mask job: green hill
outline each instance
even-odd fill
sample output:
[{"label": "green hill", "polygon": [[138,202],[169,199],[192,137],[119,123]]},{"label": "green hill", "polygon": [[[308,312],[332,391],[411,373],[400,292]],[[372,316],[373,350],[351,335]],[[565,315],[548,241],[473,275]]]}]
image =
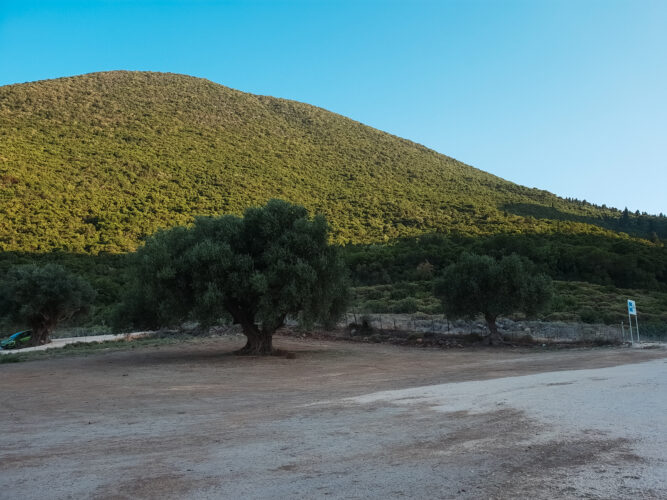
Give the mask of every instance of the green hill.
[{"label": "green hill", "polygon": [[379,242],[431,232],[458,233],[464,235],[504,233],[544,233],[561,232],[605,234],[620,229],[645,236],[666,234],[665,217],[625,216],[617,210],[559,198],[547,192],[518,186],[414,143],[313,106],[292,101],[243,93],[205,80],[182,75],[125,71],[101,73],[0,87],[0,250],[26,252],[64,251],[78,253],[121,252],[134,249],[142,238],[160,228],[186,223],[199,214],[236,213],[275,197],[297,202],[328,216],[337,242]]}]

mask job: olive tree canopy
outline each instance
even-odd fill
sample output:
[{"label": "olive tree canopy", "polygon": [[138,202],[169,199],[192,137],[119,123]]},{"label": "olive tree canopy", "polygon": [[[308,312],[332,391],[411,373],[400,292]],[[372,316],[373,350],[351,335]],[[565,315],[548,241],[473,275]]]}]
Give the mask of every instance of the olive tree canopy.
[{"label": "olive tree canopy", "polygon": [[534,273],[530,270],[531,266],[515,254],[504,257],[498,261],[491,257],[464,253],[458,262],[447,267],[439,278],[435,281],[434,288],[435,295],[441,300],[446,314],[453,317],[473,317],[479,314],[483,314],[490,333],[487,341],[492,344],[501,343],[502,339],[497,329],[496,320],[499,315],[520,312],[532,315],[543,309],[549,303],[552,293],[551,280],[547,275]]},{"label": "olive tree canopy", "polygon": [[0,315],[14,322],[27,324],[32,331],[31,345],[35,346],[50,343],[50,334],[59,322],[69,319],[80,312],[84,312],[95,297],[95,293],[91,286],[83,279],[66,271],[62,266],[51,264],[40,266],[30,264],[10,269],[0,283]]},{"label": "olive tree canopy", "polygon": [[333,322],[345,309],[347,298],[346,270],[337,248],[328,244],[328,226],[323,216],[309,218],[306,208],[278,200],[270,200],[266,206],[247,209],[242,217],[227,215],[216,217],[198,217],[192,227],[179,227],[159,232],[148,240],[135,254],[133,271],[138,284],[128,298],[124,314],[136,324],[147,326],[162,326],[186,319],[193,319],[208,325],[225,316],[229,316],[242,327],[248,341],[240,353],[253,354],[268,354],[272,352],[272,334],[283,324],[288,316],[297,317],[307,325],[316,321]]}]

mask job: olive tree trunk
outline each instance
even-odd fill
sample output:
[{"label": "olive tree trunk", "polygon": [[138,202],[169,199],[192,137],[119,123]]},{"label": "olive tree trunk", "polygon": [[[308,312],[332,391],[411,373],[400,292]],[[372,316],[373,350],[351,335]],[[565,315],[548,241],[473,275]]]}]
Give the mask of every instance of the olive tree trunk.
[{"label": "olive tree trunk", "polygon": [[487,324],[489,331],[489,335],[485,338],[485,344],[494,346],[504,344],[504,340],[498,331],[496,323],[496,317],[485,313],[485,320]]},{"label": "olive tree trunk", "polygon": [[56,322],[48,319],[42,319],[31,322],[31,328],[32,332],[30,342],[30,346],[38,346],[50,343],[51,342],[50,335],[55,326]]},{"label": "olive tree trunk", "polygon": [[285,319],[285,315],[273,318],[273,321],[263,321],[261,329],[256,322],[254,313],[243,307],[231,302],[227,302],[225,306],[233,318],[235,323],[241,325],[243,332],[247,339],[246,344],[244,347],[236,351],[236,354],[243,355],[270,355],[275,353],[272,343],[272,337],[276,330],[284,324]]},{"label": "olive tree trunk", "polygon": [[273,331],[262,328],[261,329],[254,323],[250,322],[240,323],[244,333],[247,338],[246,346],[236,351],[236,354],[243,355],[269,355],[273,353],[272,339]]}]

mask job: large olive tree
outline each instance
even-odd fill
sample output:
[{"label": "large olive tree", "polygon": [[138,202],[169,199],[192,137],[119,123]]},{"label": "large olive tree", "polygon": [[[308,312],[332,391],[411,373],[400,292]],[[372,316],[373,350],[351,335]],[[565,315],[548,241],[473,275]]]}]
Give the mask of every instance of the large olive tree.
[{"label": "large olive tree", "polygon": [[179,227],[159,232],[149,239],[134,255],[133,273],[136,279],[136,286],[129,296],[122,314],[136,324],[144,326],[162,326],[186,319],[194,319],[206,325],[228,315],[242,328],[248,342],[239,352],[245,354],[271,354],[273,334],[285,321],[288,316],[297,317],[305,323],[334,321],[344,310],[347,299],[347,285],[346,270],[337,248],[328,244],[328,225],[322,216],[310,218],[305,208],[278,200],[270,200],[266,206],[246,210],[243,217],[228,215],[217,217],[198,217],[192,227]]},{"label": "large olive tree", "polygon": [[0,315],[13,322],[27,324],[32,331],[31,345],[35,346],[49,343],[51,333],[58,323],[84,311],[94,299],[96,293],[85,280],[66,271],[61,265],[49,264],[41,267],[33,264],[15,267],[9,270],[0,282]]},{"label": "large olive tree", "polygon": [[515,254],[504,257],[498,261],[491,257],[464,253],[457,263],[448,266],[434,284],[435,295],[441,300],[446,314],[453,317],[473,317],[479,314],[483,314],[490,333],[486,340],[493,345],[501,343],[502,339],[497,329],[496,320],[499,315],[521,312],[531,315],[541,311],[549,302],[552,295],[551,279],[546,275],[532,272],[531,266]]}]

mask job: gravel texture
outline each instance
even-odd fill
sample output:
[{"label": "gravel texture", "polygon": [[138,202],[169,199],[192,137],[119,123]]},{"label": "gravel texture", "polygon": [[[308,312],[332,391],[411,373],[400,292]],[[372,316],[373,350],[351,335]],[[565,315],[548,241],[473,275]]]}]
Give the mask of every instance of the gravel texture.
[{"label": "gravel texture", "polygon": [[297,359],[236,357],[229,353],[243,343],[242,338],[224,338],[197,345],[183,345],[0,365],[0,498],[162,498],[667,498],[666,472],[667,350],[616,348],[555,351],[532,349],[482,349],[444,350],[278,338],[277,346],[294,352]]}]

